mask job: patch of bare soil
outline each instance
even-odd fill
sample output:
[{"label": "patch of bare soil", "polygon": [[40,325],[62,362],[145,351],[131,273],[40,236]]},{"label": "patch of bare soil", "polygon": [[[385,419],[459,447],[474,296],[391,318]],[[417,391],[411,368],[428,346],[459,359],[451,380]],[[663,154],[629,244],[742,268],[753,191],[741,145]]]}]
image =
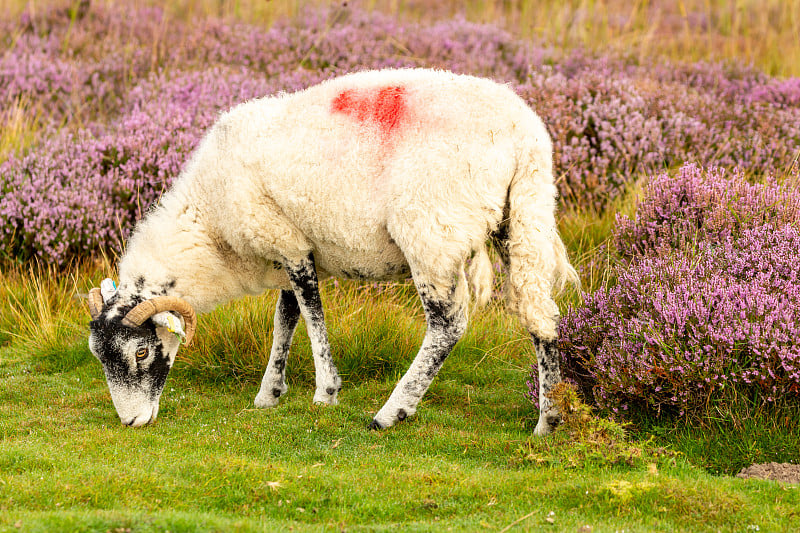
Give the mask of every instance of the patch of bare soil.
[{"label": "patch of bare soil", "polygon": [[753,478],[778,481],[785,483],[800,484],[800,465],[796,464],[771,462],[771,463],[754,464],[741,470],[737,475],[738,478]]}]

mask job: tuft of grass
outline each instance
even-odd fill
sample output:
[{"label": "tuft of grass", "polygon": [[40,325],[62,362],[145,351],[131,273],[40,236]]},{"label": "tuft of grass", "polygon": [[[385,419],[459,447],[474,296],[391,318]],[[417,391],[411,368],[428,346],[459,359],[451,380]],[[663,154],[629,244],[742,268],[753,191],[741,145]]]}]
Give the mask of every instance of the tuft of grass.
[{"label": "tuft of grass", "polygon": [[39,130],[41,110],[34,107],[27,98],[18,98],[4,109],[0,110],[0,164],[11,156],[23,153],[36,142]]},{"label": "tuft of grass", "polygon": [[52,266],[33,264],[25,268],[18,266],[9,266],[0,270],[0,347],[9,346],[5,357],[13,356],[23,358],[31,354],[51,354],[55,362],[77,339],[87,338],[89,315],[85,300],[89,288],[99,285],[99,279],[111,275],[112,270],[108,258],[103,257],[91,264],[80,265],[74,264],[65,272]]},{"label": "tuft of grass", "polygon": [[582,401],[576,388],[569,383],[561,382],[551,391],[549,395],[561,413],[562,423],[553,434],[543,438],[531,437],[518,450],[523,462],[544,465],[560,465],[571,468],[604,467],[614,466],[637,467],[648,463],[650,469],[657,468],[657,463],[669,458],[674,461],[677,454],[664,447],[655,447],[649,439],[633,442],[627,439],[626,424],[594,415],[593,409]]},{"label": "tuft of grass", "polygon": [[8,343],[16,339],[19,352],[40,352],[57,350],[74,338],[74,323],[69,319],[78,316],[78,302],[75,298],[73,279],[61,276],[52,268],[30,267],[27,272],[21,270],[0,274],[0,339]]}]

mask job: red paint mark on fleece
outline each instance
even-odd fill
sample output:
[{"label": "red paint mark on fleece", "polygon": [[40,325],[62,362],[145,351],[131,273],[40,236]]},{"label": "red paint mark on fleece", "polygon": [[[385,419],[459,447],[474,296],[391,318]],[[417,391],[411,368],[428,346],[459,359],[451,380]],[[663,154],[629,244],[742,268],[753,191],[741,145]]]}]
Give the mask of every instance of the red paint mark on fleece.
[{"label": "red paint mark on fleece", "polygon": [[389,134],[399,123],[406,110],[406,97],[404,88],[391,86],[378,89],[368,89],[364,90],[354,89],[344,90],[337,95],[332,102],[332,111],[345,114],[362,123],[369,122],[376,124],[384,134]]}]

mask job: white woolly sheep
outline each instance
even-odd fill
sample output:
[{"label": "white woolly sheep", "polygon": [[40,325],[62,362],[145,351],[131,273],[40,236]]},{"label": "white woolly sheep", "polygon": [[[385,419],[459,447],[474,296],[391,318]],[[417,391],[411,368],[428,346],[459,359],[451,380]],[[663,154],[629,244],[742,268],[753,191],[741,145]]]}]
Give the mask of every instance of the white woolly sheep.
[{"label": "white woolly sheep", "polygon": [[546,394],[560,378],[556,333],[557,307],[550,294],[555,286],[578,281],[556,229],[551,140],[542,122],[510,88],[488,80],[441,71],[410,69],[363,72],[336,78],[299,92],[246,102],[225,113],[209,131],[172,187],[136,226],[119,266],[120,288],[107,284],[90,292],[90,348],[103,365],[114,404],[123,424],[140,427],[156,418],[160,396],[180,343],[179,333],[189,343],[196,326],[195,310],[204,314],[227,300],[272,289],[281,289],[274,319],[274,335],[270,358],[254,405],[272,408],[287,391],[284,368],[299,315],[307,322],[316,372],[315,402],[336,405],[341,382],[331,355],[317,280],[329,276],[371,280],[413,278],[425,311],[428,332],[415,359],[369,427],[384,428],[415,413],[418,404],[453,347],[465,331],[469,298],[465,269],[469,262],[471,287],[480,304],[489,299],[493,277],[486,244],[492,239],[507,268],[506,301],[532,336],[538,360],[540,388],[540,417],[535,433],[546,434],[560,417]]}]

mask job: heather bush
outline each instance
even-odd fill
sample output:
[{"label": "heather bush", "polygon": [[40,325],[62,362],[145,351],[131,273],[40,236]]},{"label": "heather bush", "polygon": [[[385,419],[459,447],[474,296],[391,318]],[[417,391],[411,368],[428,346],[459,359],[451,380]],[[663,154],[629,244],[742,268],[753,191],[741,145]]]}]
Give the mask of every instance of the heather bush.
[{"label": "heather bush", "polygon": [[[697,160],[709,165],[746,168],[753,174],[776,174],[796,155],[800,141],[800,87],[796,79],[775,80],[744,66],[719,64],[641,65],[623,58],[591,56],[579,50],[560,54],[515,38],[496,27],[454,19],[425,24],[403,23],[391,16],[343,6],[307,10],[296,20],[284,20],[267,29],[236,21],[208,18],[186,22],[172,19],[159,8],[123,4],[92,4],[90,10],[72,19],[65,10],[42,10],[37,16],[0,22],[0,42],[8,48],[0,58],[0,107],[13,110],[21,105],[36,112],[38,141],[28,153],[13,157],[0,166],[0,224],[2,255],[20,261],[36,258],[57,263],[107,247],[116,248],[131,226],[177,174],[186,157],[218,111],[248,98],[300,89],[339,74],[371,68],[429,66],[489,77],[509,83],[541,114],[553,135],[559,188],[564,203],[574,208],[601,211],[639,175]],[[92,194],[103,199],[96,225],[78,228],[84,219],[82,187],[92,187]],[[62,217],[56,222],[38,210]]]},{"label": "heather bush", "polygon": [[728,172],[721,168],[705,169],[693,163],[682,167],[674,177],[668,173],[662,173],[650,181],[643,191],[643,197],[637,204],[635,217],[617,216],[614,240],[618,251],[623,258],[630,260],[637,256],[655,255],[683,250],[693,250],[698,244],[723,242],[742,234],[745,230],[771,224],[780,227],[796,224],[800,221],[800,195],[792,184],[780,186],[775,184],[749,183],[741,171]]},{"label": "heather bush", "polygon": [[[632,409],[699,417],[718,402],[742,395],[756,402],[772,402],[779,398],[790,401],[800,400],[800,348],[795,341],[800,333],[800,268],[796,260],[800,243],[800,194],[795,189],[774,184],[750,185],[741,174],[686,165],[675,175],[661,173],[647,186],[635,219],[620,217],[614,235],[622,259],[615,269],[616,285],[585,296],[582,306],[571,310],[560,322],[559,331],[564,375],[599,405],[617,412]],[[536,394],[536,384],[531,382],[531,396]]]},{"label": "heather bush", "polygon": [[793,97],[781,94],[780,106],[766,102],[766,96],[757,102],[753,95],[768,85],[738,84],[741,90],[735,97],[722,95],[719,89],[695,90],[690,86],[649,76],[644,68],[626,68],[617,62],[584,61],[582,67],[572,66],[567,76],[555,68],[545,68],[532,73],[528,83],[516,87],[518,91],[541,114],[553,134],[556,168],[563,178],[559,184],[561,194],[570,204],[580,208],[590,207],[601,211],[641,173],[652,173],[690,161],[701,161],[709,165],[746,168],[751,172],[764,175],[785,173],[786,163],[797,155],[800,144],[800,106],[786,105]]},{"label": "heather bush", "polygon": [[137,8],[132,15],[128,9],[99,6],[92,9],[86,17],[73,21],[66,10],[45,10],[36,18],[26,15],[14,24],[5,23],[0,25],[0,44],[6,51],[0,58],[0,107],[5,107],[22,98],[32,102],[40,109],[44,123],[61,125],[66,122],[87,123],[99,115],[116,109],[129,85],[147,74],[154,65],[154,46],[159,40],[155,32],[162,18],[161,10],[150,8]]},{"label": "heather bush", "polygon": [[68,133],[54,134],[36,150],[24,156],[11,158],[0,166],[0,248],[8,259],[19,261],[34,259],[59,264],[74,257],[87,256],[109,246],[117,248],[146,208],[152,204],[178,174],[182,165],[218,112],[234,103],[263,93],[269,86],[247,71],[227,72],[211,70],[175,77],[157,77],[141,84],[130,92],[125,115],[107,131],[94,137],[85,131],[77,135]]},{"label": "heather bush", "polygon": [[753,102],[763,102],[787,108],[796,107],[800,107],[800,78],[791,78],[786,80],[770,80],[753,88],[750,92],[750,100]]}]

